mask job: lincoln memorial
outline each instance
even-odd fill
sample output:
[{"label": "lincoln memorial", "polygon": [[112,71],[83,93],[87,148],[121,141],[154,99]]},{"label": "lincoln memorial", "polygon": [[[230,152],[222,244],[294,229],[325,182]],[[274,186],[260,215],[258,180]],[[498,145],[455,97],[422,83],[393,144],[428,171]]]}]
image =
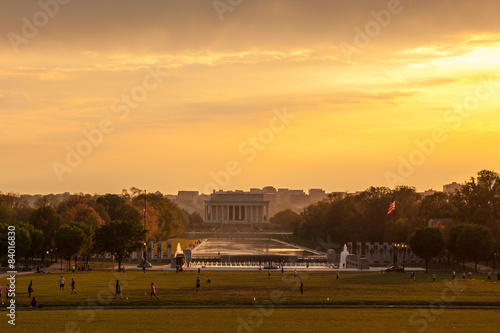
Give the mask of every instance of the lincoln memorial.
[{"label": "lincoln memorial", "polygon": [[210,200],[205,200],[205,223],[223,223],[232,224],[255,223],[269,223],[269,201],[264,201],[264,194],[246,193],[215,193],[211,195]]}]

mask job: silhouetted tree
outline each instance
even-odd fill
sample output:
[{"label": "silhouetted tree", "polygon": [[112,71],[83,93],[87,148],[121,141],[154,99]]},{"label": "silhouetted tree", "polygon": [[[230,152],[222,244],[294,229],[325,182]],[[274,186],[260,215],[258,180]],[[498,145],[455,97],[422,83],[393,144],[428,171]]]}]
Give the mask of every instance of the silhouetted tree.
[{"label": "silhouetted tree", "polygon": [[272,217],[270,218],[270,222],[275,224],[279,224],[283,229],[288,229],[292,228],[298,224],[301,216],[290,209],[286,209],[277,213]]},{"label": "silhouetted tree", "polygon": [[147,232],[141,224],[133,221],[113,221],[109,223],[101,226],[95,231],[95,246],[97,252],[108,252],[114,255],[119,264],[118,268],[120,269],[122,261],[129,256],[132,252],[140,250],[144,245],[144,241]]},{"label": "silhouetted tree", "polygon": [[442,252],[444,248],[445,243],[444,238],[441,232],[438,228],[432,228],[423,226],[418,228],[409,236],[408,241],[412,251],[418,256],[424,260],[425,264],[426,272],[428,272],[428,262],[434,257],[439,256]]},{"label": "silhouetted tree", "polygon": [[30,218],[30,223],[37,229],[41,230],[43,232],[45,239],[42,248],[42,262],[43,260],[45,251],[46,251],[52,248],[53,239],[55,231],[60,225],[60,220],[59,216],[53,206],[47,205],[49,206],[44,206],[37,209],[33,212]]},{"label": "silhouetted tree", "polygon": [[56,245],[60,254],[64,256],[69,258],[68,264],[69,266],[71,262],[71,258],[80,254],[84,245],[86,237],[85,232],[79,227],[74,225],[66,224],[59,227],[56,231],[54,236]]}]

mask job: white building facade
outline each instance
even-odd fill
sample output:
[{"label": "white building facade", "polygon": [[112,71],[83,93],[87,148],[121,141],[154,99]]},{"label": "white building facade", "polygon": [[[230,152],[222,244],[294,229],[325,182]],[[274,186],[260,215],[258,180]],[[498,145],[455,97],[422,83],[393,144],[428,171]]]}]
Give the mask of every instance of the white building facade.
[{"label": "white building facade", "polygon": [[212,223],[241,224],[248,223],[269,223],[269,201],[264,200],[264,194],[246,193],[215,193],[211,195],[210,200],[205,200],[205,223]]}]

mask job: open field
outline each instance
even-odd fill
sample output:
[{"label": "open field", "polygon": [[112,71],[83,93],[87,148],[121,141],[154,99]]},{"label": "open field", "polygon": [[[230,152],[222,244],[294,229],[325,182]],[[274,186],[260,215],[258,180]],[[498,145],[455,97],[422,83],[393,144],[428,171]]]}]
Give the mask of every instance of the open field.
[{"label": "open field", "polygon": [[[349,331],[401,331],[416,332],[426,324],[429,331],[438,332],[456,327],[458,331],[469,331],[473,329],[485,332],[500,325],[497,319],[500,312],[500,283],[487,280],[487,275],[475,275],[473,280],[464,281],[460,278],[450,284],[450,274],[438,274],[434,284],[430,274],[417,274],[416,282],[411,282],[408,273],[341,273],[338,281],[333,271],[329,273],[299,272],[296,279],[290,271],[283,275],[275,270],[268,279],[267,272],[209,272],[201,270],[202,292],[195,292],[195,281],[198,274],[194,271],[181,273],[154,271],[128,271],[124,276],[120,273],[108,271],[74,274],[65,274],[66,286],[64,291],[59,291],[58,281],[61,274],[36,274],[17,276],[16,285],[17,331],[61,332],[69,321],[75,321],[82,332],[106,332],[118,328],[136,332],[140,327],[149,331],[161,331],[165,326],[176,325],[184,331],[222,331],[235,330],[238,317],[245,318],[259,309],[258,304],[264,304],[265,315],[254,315],[251,320],[264,323],[257,328],[250,327],[254,332],[283,330],[290,331],[312,331],[334,326]],[[27,290],[29,280],[33,280],[34,294],[43,308],[30,311]],[[123,299],[113,299],[116,279],[121,280]],[[151,299],[149,294],[151,281],[155,283],[159,300]],[[77,294],[71,295],[71,276],[75,277]],[[2,332],[7,325],[7,317],[1,314],[0,328]],[[300,295],[299,289],[300,281],[304,283],[304,295]],[[6,286],[6,277],[1,277],[0,285]],[[208,274],[212,283],[204,283]]]},{"label": "open field", "polygon": [[[74,310],[65,310],[26,312],[19,312],[17,326],[10,331],[23,332],[167,332],[173,331],[184,332],[332,332],[479,332],[498,332],[500,325],[498,310],[448,310],[431,312],[423,310],[407,309],[286,309],[280,308],[261,311],[255,308],[229,309],[156,309],[134,310],[106,310],[89,312]],[[4,322],[0,326],[4,328]]]},{"label": "open field", "polygon": [[[424,305],[439,297],[444,287],[456,293],[455,305],[489,305],[500,306],[500,282],[486,280],[486,275],[475,275],[473,280],[464,280],[457,278],[454,284],[449,284],[450,275],[438,274],[436,283],[432,283],[431,274],[417,274],[416,282],[411,282],[408,273],[340,273],[340,279],[336,280],[335,273],[311,273],[299,272],[296,279],[290,270],[282,276],[279,271],[273,270],[269,279],[266,271],[258,272],[208,272],[203,269],[200,276],[202,281],[202,292],[195,292],[196,270],[182,273],[155,271],[147,271],[145,275],[139,271],[128,271],[124,274],[110,271],[74,274],[64,274],[66,281],[65,291],[59,291],[59,274],[32,274],[17,277],[17,302],[19,307],[28,306],[27,289],[30,280],[33,280],[34,294],[45,307],[78,306],[88,298],[95,298],[99,296],[104,299],[114,296],[114,290],[116,279],[120,280],[123,296],[129,300],[110,300],[109,305],[118,306],[126,306],[232,305],[252,305],[254,297],[258,300],[267,299],[273,291],[280,291],[286,299],[282,304],[287,305],[329,305],[333,304],[356,305]],[[155,283],[160,300],[151,301],[149,295],[151,282]],[[71,296],[71,276],[75,277],[77,294]],[[299,289],[300,281],[304,282],[304,295],[300,296]],[[207,275],[212,279],[210,284],[204,283]],[[1,285],[6,286],[6,278],[0,278]]]}]

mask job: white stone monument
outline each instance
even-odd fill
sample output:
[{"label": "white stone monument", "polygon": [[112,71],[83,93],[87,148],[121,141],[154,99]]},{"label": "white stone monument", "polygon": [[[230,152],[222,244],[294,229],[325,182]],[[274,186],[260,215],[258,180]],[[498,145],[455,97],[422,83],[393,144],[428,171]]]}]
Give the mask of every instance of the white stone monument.
[{"label": "white stone monument", "polygon": [[171,248],[172,246],[171,241],[167,241],[167,259],[171,259],[172,257]]},{"label": "white stone monument", "polygon": [[340,255],[340,261],[339,268],[342,269],[346,268],[347,260],[346,262],[347,255],[348,257],[349,253],[347,250],[347,246],[345,243],[344,246],[343,250]]},{"label": "white stone monument", "polygon": [[160,263],[163,258],[163,242],[158,242],[157,247],[157,259]]},{"label": "white stone monument", "polygon": [[154,243],[153,241],[149,241],[148,244],[148,248],[149,260],[154,260]]}]

